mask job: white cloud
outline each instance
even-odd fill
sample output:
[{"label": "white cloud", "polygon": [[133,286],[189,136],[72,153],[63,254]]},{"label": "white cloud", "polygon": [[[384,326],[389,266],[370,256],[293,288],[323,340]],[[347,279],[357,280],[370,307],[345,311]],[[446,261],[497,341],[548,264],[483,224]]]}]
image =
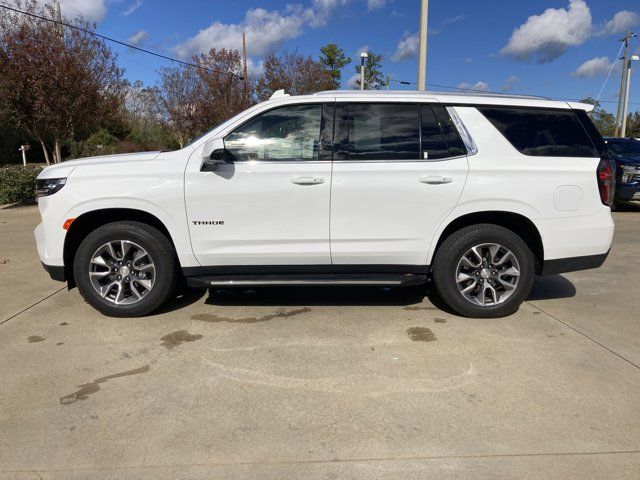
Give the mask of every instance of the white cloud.
[{"label": "white cloud", "polygon": [[520,82],[520,78],[518,76],[514,75],[510,75],[505,81],[501,89],[503,92],[507,92],[513,90],[514,87]]},{"label": "white cloud", "polygon": [[428,35],[438,35],[442,33],[446,28],[451,25],[459,22],[465,19],[465,14],[461,14],[453,17],[446,18],[436,26],[432,26],[428,28]]},{"label": "white cloud", "polygon": [[367,5],[368,11],[379,9],[384,7],[386,3],[386,0],[367,0]]},{"label": "white cloud", "polygon": [[589,78],[602,75],[607,75],[612,66],[609,61],[608,57],[596,57],[585,62],[572,73],[572,76],[582,78]]},{"label": "white cloud", "polygon": [[613,16],[611,20],[607,21],[604,25],[597,29],[596,35],[603,36],[625,32],[634,26],[640,23],[640,15],[634,12],[628,11],[620,11]]},{"label": "white cloud", "polygon": [[219,49],[223,48],[241,50],[242,46],[242,33],[246,31],[248,56],[263,55],[283,42],[300,35],[304,20],[299,16],[294,14],[288,15],[283,15],[279,12],[258,8],[247,11],[244,20],[238,24],[226,24],[215,22],[205,29],[201,30],[192,38],[178,45],[174,49],[181,58],[188,58],[201,52],[205,52],[213,48]]},{"label": "white cloud", "polygon": [[348,88],[353,88],[357,86],[357,81],[359,80],[360,76],[360,74],[356,73],[350,77],[346,84]]},{"label": "white cloud", "polygon": [[121,14],[124,16],[128,16],[130,15],[140,8],[143,4],[143,0],[134,0],[130,6]]},{"label": "white cloud", "polygon": [[261,75],[264,71],[264,62],[261,60],[256,62],[254,59],[248,58],[247,61],[247,69],[248,77],[256,77]]},{"label": "white cloud", "polygon": [[551,62],[564,53],[569,47],[580,45],[590,37],[592,26],[592,19],[590,10],[584,0],[570,0],[568,9],[561,8],[557,9],[549,8],[539,15],[530,16],[525,23],[514,30],[507,46],[502,49],[501,53],[519,60],[535,59],[539,63]]},{"label": "white cloud", "polygon": [[396,62],[410,58],[414,57],[418,54],[419,44],[419,33],[411,34],[407,34],[406,32],[402,39],[398,42],[395,53],[391,57],[392,61]]},{"label": "white cloud", "polygon": [[147,31],[143,30],[139,30],[128,38],[128,42],[134,45],[134,46],[138,46],[143,42],[149,37],[149,33]]},{"label": "white cloud", "polygon": [[208,27],[200,31],[193,37],[174,47],[174,51],[182,58],[188,58],[201,52],[205,52],[213,48],[219,49],[223,48],[241,50],[242,46],[242,32],[246,32],[247,38],[247,50],[249,56],[262,55],[275,48],[285,41],[300,35],[305,24],[315,28],[326,25],[337,7],[344,5],[350,0],[313,0],[310,7],[305,8],[298,4],[287,5],[283,10],[268,10],[261,8],[254,8],[247,11],[243,20],[236,24],[226,24],[219,22],[214,22]]},{"label": "white cloud", "polygon": [[465,82],[464,82],[458,85],[459,90],[460,89],[472,91],[487,92],[490,90],[488,83],[481,81],[479,81],[472,85],[472,84]]},{"label": "white cloud", "polygon": [[[61,12],[64,17],[71,18],[75,18],[81,16],[86,20],[98,23],[105,17],[107,11],[106,2],[105,0],[61,0]],[[49,0],[38,0],[38,3],[43,5],[49,3]]]}]

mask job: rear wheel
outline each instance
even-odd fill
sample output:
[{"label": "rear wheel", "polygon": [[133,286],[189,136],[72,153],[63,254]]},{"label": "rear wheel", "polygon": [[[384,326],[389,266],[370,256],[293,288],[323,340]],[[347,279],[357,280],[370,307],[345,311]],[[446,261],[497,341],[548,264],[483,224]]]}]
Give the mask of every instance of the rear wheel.
[{"label": "rear wheel", "polygon": [[174,291],[177,279],[177,262],[171,242],[158,230],[150,226],[139,222],[128,221],[107,224],[95,230],[84,239],[77,252],[74,261],[74,277],[79,290],[84,299],[95,308],[105,315],[120,317],[136,317],[148,314],[160,307]]},{"label": "rear wheel", "polygon": [[521,238],[506,228],[490,224],[477,224],[457,231],[444,240],[435,257],[433,267],[433,278],[436,290],[442,300],[457,313],[463,316],[485,318],[505,316],[516,312],[531,290],[534,274],[534,259],[533,254]]}]

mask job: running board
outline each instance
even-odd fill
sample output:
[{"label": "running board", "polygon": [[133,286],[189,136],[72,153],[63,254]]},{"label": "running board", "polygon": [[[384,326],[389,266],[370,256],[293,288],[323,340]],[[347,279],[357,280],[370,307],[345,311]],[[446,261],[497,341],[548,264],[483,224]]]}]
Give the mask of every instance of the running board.
[{"label": "running board", "polygon": [[270,286],[385,286],[411,286],[424,284],[427,280],[427,275],[404,274],[406,275],[395,274],[363,275],[333,274],[318,274],[314,275],[294,274],[288,275],[219,275],[187,277],[187,284],[191,287],[222,287],[241,286],[245,287]]}]

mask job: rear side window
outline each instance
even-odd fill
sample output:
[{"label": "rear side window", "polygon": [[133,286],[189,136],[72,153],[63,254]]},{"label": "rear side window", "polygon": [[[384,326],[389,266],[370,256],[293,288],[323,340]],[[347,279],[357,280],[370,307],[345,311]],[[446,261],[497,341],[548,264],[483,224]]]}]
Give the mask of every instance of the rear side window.
[{"label": "rear side window", "polygon": [[440,105],[434,105],[422,104],[421,109],[422,149],[424,159],[441,159],[464,155],[466,154],[466,150],[462,141],[448,113],[444,107]]},{"label": "rear side window", "polygon": [[530,108],[523,108],[485,107],[481,106],[477,109],[501,132],[514,147],[524,155],[537,156],[578,157],[599,157],[591,140],[574,111]]},{"label": "rear side window", "polygon": [[575,110],[575,112],[582,125],[589,136],[596,149],[601,157],[605,157],[608,156],[607,150],[607,146],[602,136],[587,113],[583,110]]},{"label": "rear side window", "polygon": [[342,146],[343,153],[340,157],[352,160],[395,160],[416,159],[420,158],[418,106],[414,104],[400,104],[382,103],[378,104],[360,103],[353,103],[343,107],[347,108],[348,139],[347,152],[343,152],[345,145]]}]

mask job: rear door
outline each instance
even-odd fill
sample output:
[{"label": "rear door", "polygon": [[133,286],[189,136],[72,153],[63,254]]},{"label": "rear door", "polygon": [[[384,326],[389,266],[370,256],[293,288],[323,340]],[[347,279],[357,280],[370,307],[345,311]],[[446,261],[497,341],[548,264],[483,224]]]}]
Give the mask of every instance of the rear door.
[{"label": "rear door", "polygon": [[431,240],[438,226],[456,205],[463,189],[468,171],[468,164],[465,147],[446,108],[438,104],[398,103],[386,102],[374,103],[354,102],[336,103],[336,120],[331,198],[331,250],[333,264],[382,265],[406,265],[425,266]]}]

